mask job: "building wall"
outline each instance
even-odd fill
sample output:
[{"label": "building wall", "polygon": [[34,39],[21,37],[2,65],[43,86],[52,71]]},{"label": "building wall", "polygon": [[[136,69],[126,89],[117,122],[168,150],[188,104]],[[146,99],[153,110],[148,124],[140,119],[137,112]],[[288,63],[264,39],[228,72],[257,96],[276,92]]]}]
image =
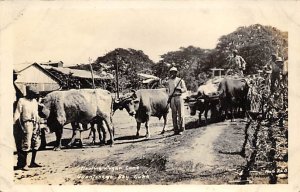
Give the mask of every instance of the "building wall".
[{"label": "building wall", "polygon": [[26,85],[31,85],[35,87],[40,91],[50,91],[55,90],[60,88],[60,85],[43,71],[35,66],[33,65],[24,70],[19,73],[17,78],[15,82],[16,86],[25,94],[25,89]]}]

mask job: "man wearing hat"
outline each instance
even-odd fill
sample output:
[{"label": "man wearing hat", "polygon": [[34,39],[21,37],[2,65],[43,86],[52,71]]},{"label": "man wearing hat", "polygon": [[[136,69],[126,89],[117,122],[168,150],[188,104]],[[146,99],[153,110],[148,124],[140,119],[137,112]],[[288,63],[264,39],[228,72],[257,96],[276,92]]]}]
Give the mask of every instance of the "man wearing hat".
[{"label": "man wearing hat", "polygon": [[181,133],[185,130],[184,111],[184,103],[183,99],[182,94],[183,93],[187,91],[185,83],[183,79],[177,77],[177,73],[178,71],[176,67],[172,67],[169,72],[170,72],[170,77],[168,81],[167,85],[169,96],[169,100],[172,113],[172,118],[174,130],[175,135],[176,134],[183,134]]},{"label": "man wearing hat", "polygon": [[230,59],[229,63],[230,63],[234,66],[232,66],[234,73],[241,77],[245,76],[244,75],[244,72],[246,68],[246,64],[245,60],[241,56],[237,54],[238,52],[235,48],[232,53],[233,53],[233,57]]},{"label": "man wearing hat", "polygon": [[271,92],[273,92],[275,88],[275,83],[279,84],[279,83],[281,79],[281,75],[283,67],[284,61],[281,57],[278,57],[275,62],[275,64],[273,67],[272,65],[271,81]]},{"label": "man wearing hat", "polygon": [[17,106],[14,113],[14,133],[18,155],[18,161],[15,170],[22,170],[27,171],[27,155],[31,148],[32,150],[32,155],[31,162],[29,167],[41,167],[40,165],[36,164],[35,160],[36,156],[40,143],[40,132],[37,123],[39,119],[38,112],[38,104],[37,99],[39,96],[39,92],[35,88],[30,86],[26,86],[26,96],[18,100]]},{"label": "man wearing hat", "polygon": [[278,84],[280,80],[280,76],[281,70],[283,66],[283,61],[281,57],[277,57],[277,55],[272,53],[270,62],[263,68],[266,69],[271,69],[271,77],[270,75],[271,82],[270,89],[271,93],[274,92],[276,81]]}]

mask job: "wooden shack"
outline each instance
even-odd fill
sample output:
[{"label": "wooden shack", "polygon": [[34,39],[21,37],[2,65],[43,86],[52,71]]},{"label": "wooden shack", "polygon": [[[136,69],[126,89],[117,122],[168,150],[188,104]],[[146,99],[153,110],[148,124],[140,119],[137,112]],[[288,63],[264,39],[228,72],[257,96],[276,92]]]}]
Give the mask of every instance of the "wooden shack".
[{"label": "wooden shack", "polygon": [[61,81],[38,64],[37,63],[33,63],[26,66],[27,67],[18,66],[19,65],[14,66],[14,74],[16,75],[16,79],[14,82],[17,87],[23,94],[23,95],[26,94],[26,88],[25,90],[26,85],[30,85],[36,87],[38,91],[45,92],[49,92],[55,90],[57,90],[61,88]]}]

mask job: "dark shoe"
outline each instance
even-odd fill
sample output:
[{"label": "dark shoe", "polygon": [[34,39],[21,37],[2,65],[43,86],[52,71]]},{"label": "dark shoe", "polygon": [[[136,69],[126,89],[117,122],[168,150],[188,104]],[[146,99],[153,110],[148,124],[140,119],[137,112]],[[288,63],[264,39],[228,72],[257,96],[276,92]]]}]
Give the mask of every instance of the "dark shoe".
[{"label": "dark shoe", "polygon": [[29,170],[27,166],[14,166],[14,170],[18,170],[27,171]]},{"label": "dark shoe", "polygon": [[19,166],[14,166],[14,170],[20,170],[24,167]]},{"label": "dark shoe", "polygon": [[27,167],[31,168],[35,168],[42,167],[42,166],[36,163],[32,163]]}]

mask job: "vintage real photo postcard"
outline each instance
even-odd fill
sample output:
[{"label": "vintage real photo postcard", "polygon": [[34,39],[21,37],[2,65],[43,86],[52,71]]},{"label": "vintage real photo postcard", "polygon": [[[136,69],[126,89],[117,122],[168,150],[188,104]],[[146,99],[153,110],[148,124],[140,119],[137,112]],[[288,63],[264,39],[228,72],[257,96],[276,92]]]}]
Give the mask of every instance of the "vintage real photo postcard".
[{"label": "vintage real photo postcard", "polygon": [[212,190],[300,191],[297,181],[299,149],[297,123],[298,94],[299,30],[299,2],[294,1],[130,1],[4,1],[0,3],[1,73],[1,187],[0,191],[15,191],[28,189],[59,190],[101,190],[119,190],[128,187],[133,190],[175,190],[197,190],[201,189]]}]

